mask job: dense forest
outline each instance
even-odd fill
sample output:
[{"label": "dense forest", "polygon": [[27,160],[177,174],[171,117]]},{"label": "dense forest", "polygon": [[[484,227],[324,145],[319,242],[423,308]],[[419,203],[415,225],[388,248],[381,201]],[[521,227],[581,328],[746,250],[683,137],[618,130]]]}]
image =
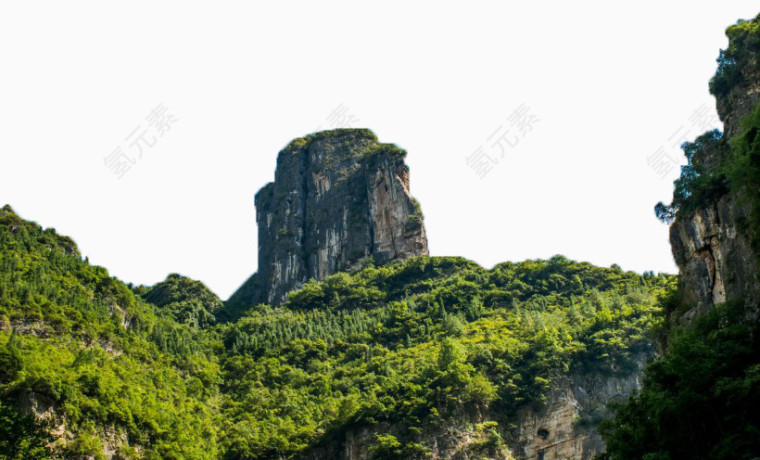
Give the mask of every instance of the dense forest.
[{"label": "dense forest", "polygon": [[630,373],[633,355],[652,348],[645,335],[659,322],[660,299],[668,298],[676,283],[673,276],[624,272],[619,267],[602,268],[561,258],[501,264],[489,270],[461,258],[419,257],[375,267],[369,260],[363,269],[307,283],[281,306],[258,305],[240,309],[228,309],[201,283],[174,274],[153,287],[127,285],[82,258],[73,240],[23,219],[7,205],[0,212],[0,413],[0,450],[6,458],[103,457],[104,448],[114,446],[116,458],[287,458],[312,447],[327,444],[349,428],[394,426],[393,434],[377,428],[372,451],[375,458],[411,458],[425,456],[421,431],[471,408],[497,415],[474,428],[482,432],[482,449],[507,449],[512,414],[522,405],[540,405],[556,378],[574,372]]}]

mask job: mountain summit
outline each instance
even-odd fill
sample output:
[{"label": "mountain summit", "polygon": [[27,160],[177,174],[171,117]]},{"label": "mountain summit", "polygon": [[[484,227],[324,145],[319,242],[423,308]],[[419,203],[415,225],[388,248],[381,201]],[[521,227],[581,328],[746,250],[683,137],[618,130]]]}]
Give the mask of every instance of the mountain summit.
[{"label": "mountain summit", "polygon": [[404,160],[406,152],[395,145],[380,143],[374,133],[366,129],[339,129],[320,132],[293,140],[278,155],[275,180],[259,190],[255,197],[258,232],[258,270],[230,299],[230,304],[249,305],[260,302],[279,304],[291,290],[299,288],[309,279],[321,280],[335,272],[359,268],[368,261],[380,263],[413,256],[428,255],[427,240],[420,206],[410,193],[409,169]]}]

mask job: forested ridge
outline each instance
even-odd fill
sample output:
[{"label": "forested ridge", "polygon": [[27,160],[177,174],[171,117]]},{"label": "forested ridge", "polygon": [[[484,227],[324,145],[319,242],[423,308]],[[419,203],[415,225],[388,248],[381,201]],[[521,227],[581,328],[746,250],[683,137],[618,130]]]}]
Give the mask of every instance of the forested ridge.
[{"label": "forested ridge", "polygon": [[[0,211],[0,410],[0,452],[7,458],[103,458],[105,449],[119,458],[288,458],[337,439],[348,429],[375,427],[371,454],[376,458],[424,458],[428,449],[421,432],[467,410],[496,415],[472,428],[482,436],[473,449],[487,452],[508,449],[515,410],[526,405],[540,406],[555,381],[566,374],[590,372],[630,373],[633,356],[652,349],[646,334],[659,320],[659,300],[674,290],[675,276],[636,273],[571,261],[563,257],[501,264],[489,270],[459,257],[419,257],[375,267],[370,260],[361,271],[335,274],[322,281],[308,283],[281,306],[258,305],[231,310],[201,283],[175,274],[153,287],[127,285],[83,258],[72,240],[24,219],[7,206]],[[31,406],[38,417],[27,417]]]}]

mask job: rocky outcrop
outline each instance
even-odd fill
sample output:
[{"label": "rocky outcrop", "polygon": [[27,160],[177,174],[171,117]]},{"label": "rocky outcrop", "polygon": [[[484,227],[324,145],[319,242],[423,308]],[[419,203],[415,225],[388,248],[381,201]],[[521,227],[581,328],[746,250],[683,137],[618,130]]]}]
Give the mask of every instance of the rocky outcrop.
[{"label": "rocky outcrop", "polygon": [[[710,310],[713,305],[732,300],[742,300],[756,307],[760,300],[760,284],[758,278],[758,255],[750,240],[758,231],[748,226],[749,209],[741,196],[729,188],[724,194],[701,203],[696,209],[678,214],[670,229],[670,242],[675,261],[679,268],[681,302],[689,308],[674,319],[678,323],[688,323],[695,317]],[[760,102],[760,72],[756,40],[741,32],[735,26],[728,29],[730,65],[724,63],[711,84],[711,89],[716,98],[717,111],[724,124],[723,143],[740,133],[742,118],[751,113]],[[706,171],[719,173],[730,153],[729,148],[703,148],[694,154],[694,160],[702,163]],[[715,84],[718,80],[723,82],[722,87]]]},{"label": "rocky outcrop", "polygon": [[361,129],[343,129],[321,132],[293,141],[279,153],[274,182],[267,184],[256,194],[255,201],[258,230],[258,273],[250,278],[231,298],[229,303],[250,305],[259,302],[278,304],[292,291],[309,279],[322,279],[338,271],[356,269],[369,259],[379,263],[395,259],[428,254],[427,241],[420,206],[410,195],[409,169],[404,162],[405,152],[392,144],[380,144],[372,131]]},{"label": "rocky outcrop", "polygon": [[670,238],[673,255],[680,272],[680,291],[682,303],[691,307],[677,320],[681,322],[690,322],[695,316],[708,312],[713,305],[722,303],[730,299],[743,299],[756,304],[759,297],[757,283],[758,273],[756,257],[750,243],[750,238],[744,224],[748,211],[740,203],[736,194],[728,193],[718,199],[696,210],[688,216],[678,217],[671,227]]},{"label": "rocky outcrop", "polygon": [[72,430],[72,424],[65,415],[65,411],[49,397],[37,393],[25,391],[16,395],[14,408],[21,414],[26,416],[30,415],[43,424],[51,436],[46,445],[55,456],[52,458],[70,458],[72,453],[69,448],[77,443],[79,435],[83,433],[90,441],[94,440],[99,446],[91,446],[100,456],[86,456],[81,458],[93,459],[98,458],[110,460],[128,458],[123,455],[126,449],[138,454],[142,449],[138,446],[130,446],[128,434],[124,428],[113,425],[105,425],[83,429]]},{"label": "rocky outcrop", "polygon": [[[483,417],[473,413],[463,412],[458,417],[445,420],[441,424],[424,428],[421,433],[422,442],[418,444],[421,448],[417,453],[406,453],[402,458],[410,460],[423,458],[433,460],[465,460],[469,459],[516,460],[509,448],[499,441],[495,442],[494,435],[501,441],[501,435],[493,428],[492,423],[483,422]],[[373,447],[376,443],[376,434],[383,433],[398,435],[396,426],[386,423],[369,427],[359,428],[345,432],[340,442],[334,442],[329,445],[309,449],[297,457],[298,460],[371,460],[377,457],[373,451]]]},{"label": "rocky outcrop", "polygon": [[[419,436],[420,455],[409,454],[406,458],[427,458],[435,460],[461,460],[479,458],[495,460],[592,460],[604,452],[605,445],[598,431],[599,423],[610,415],[608,403],[622,401],[641,387],[644,367],[655,355],[651,346],[631,359],[631,368],[625,372],[612,369],[568,376],[558,380],[540,408],[525,406],[517,412],[516,417],[506,417],[514,423],[513,428],[508,427],[506,421],[496,425],[492,420],[504,419],[504,415],[485,408],[462,408],[440,423],[426,424]],[[376,433],[399,434],[397,425],[386,423],[349,430],[327,445],[309,449],[297,458],[303,460],[371,460]]]},{"label": "rocky outcrop", "polygon": [[654,351],[650,351],[638,354],[632,361],[634,369],[624,374],[611,370],[607,373],[593,373],[586,375],[575,375],[567,377],[564,382],[558,382],[542,408],[537,410],[531,407],[526,407],[519,411],[516,425],[514,446],[512,450],[517,459],[564,460],[591,460],[605,451],[605,444],[598,431],[599,423],[610,415],[608,407],[609,402],[622,401],[641,387],[643,371],[648,361],[654,357]]}]

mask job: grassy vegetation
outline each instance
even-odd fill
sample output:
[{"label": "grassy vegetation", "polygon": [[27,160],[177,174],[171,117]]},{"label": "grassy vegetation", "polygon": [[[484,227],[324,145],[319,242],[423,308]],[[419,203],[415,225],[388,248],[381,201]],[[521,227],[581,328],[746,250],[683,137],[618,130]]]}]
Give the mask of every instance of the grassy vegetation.
[{"label": "grassy vegetation", "polygon": [[380,144],[376,144],[361,152],[361,156],[366,158],[375,155],[383,154],[391,156],[396,156],[402,158],[406,157],[407,152],[399,147],[395,144],[382,143]]}]

